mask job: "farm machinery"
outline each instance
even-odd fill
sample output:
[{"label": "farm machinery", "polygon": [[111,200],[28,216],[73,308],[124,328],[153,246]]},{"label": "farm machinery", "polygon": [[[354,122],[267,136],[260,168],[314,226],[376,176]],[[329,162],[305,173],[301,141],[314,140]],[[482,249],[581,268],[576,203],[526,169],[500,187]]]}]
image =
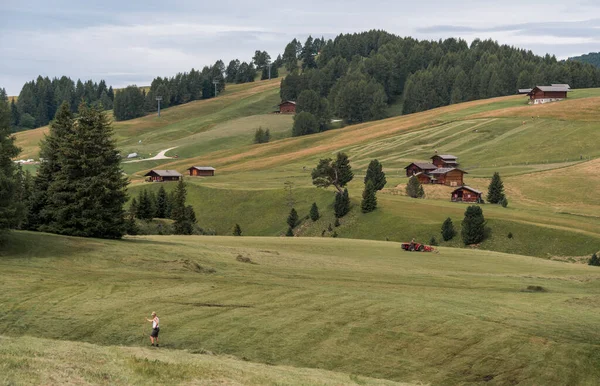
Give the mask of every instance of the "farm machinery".
[{"label": "farm machinery", "polygon": [[401,248],[406,251],[428,252],[434,252],[435,248],[431,246],[423,244],[416,242],[406,242],[401,244]]}]

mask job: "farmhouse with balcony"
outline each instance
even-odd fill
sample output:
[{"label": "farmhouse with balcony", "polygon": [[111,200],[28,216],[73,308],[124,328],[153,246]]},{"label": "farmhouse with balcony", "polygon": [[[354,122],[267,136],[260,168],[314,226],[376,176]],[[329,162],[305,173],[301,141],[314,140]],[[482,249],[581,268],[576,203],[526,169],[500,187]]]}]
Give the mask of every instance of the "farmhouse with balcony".
[{"label": "farmhouse with balcony", "polygon": [[565,84],[556,85],[548,86],[537,86],[532,89],[528,94],[530,99],[528,104],[540,104],[563,100],[567,98],[567,94],[570,90],[569,86]]},{"label": "farmhouse with balcony", "polygon": [[482,197],[482,192],[472,188],[468,186],[463,185],[456,189],[451,193],[451,202],[474,202],[479,203],[483,202]]},{"label": "farmhouse with balcony", "polygon": [[416,176],[421,184],[443,184],[449,186],[463,186],[463,177],[467,172],[458,168],[457,156],[445,154],[447,155],[433,155],[431,163],[426,163],[414,162],[405,167],[407,177]]},{"label": "farmhouse with balcony", "polygon": [[189,168],[188,167],[189,175],[192,176],[213,176],[215,175],[215,171],[216,169],[212,167],[198,166],[193,166]]},{"label": "farmhouse with balcony", "polygon": [[150,170],[145,176],[148,182],[157,182],[178,181],[182,178],[182,174],[181,174],[175,170]]}]

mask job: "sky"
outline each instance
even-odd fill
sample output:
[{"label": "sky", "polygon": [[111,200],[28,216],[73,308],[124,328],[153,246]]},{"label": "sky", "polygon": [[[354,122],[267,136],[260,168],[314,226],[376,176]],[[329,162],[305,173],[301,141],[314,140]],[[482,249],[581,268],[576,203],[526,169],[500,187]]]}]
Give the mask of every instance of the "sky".
[{"label": "sky", "polygon": [[332,38],[339,34],[381,29],[402,36],[410,36],[421,39],[444,39],[450,37],[461,37],[469,42],[477,37],[532,50],[536,54],[554,54],[560,59],[600,50],[600,0],[505,0],[501,1],[465,0],[423,0],[415,1],[393,0],[308,0],[289,2],[258,0],[160,0],[105,0],[98,2],[91,0],[0,0],[0,87],[6,88],[8,95],[18,95],[23,84],[41,75],[52,77],[68,76],[74,79],[104,79],[115,88],[131,84],[148,85],[155,76],[167,76],[212,64],[220,58],[227,64],[232,58],[250,62],[255,50],[266,50],[274,59],[294,37],[304,42],[307,36]]}]

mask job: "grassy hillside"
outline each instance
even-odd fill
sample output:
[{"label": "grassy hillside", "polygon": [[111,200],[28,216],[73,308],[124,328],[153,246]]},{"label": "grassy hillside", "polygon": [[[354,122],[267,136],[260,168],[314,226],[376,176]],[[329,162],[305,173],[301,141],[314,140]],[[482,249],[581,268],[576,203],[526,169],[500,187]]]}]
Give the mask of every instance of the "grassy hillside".
[{"label": "grassy hillside", "polygon": [[[436,254],[401,252],[397,243],[323,238],[179,237],[142,237],[119,241],[104,241],[19,232],[12,234],[0,257],[0,332],[7,337],[30,336],[107,345],[145,346],[147,342],[148,324],[143,320],[154,309],[161,318],[161,346],[195,353],[208,351],[260,363],[313,368],[398,381],[440,384],[484,383],[491,384],[595,384],[600,376],[599,333],[600,268],[483,251],[443,248]],[[60,370],[71,354],[94,360],[100,355],[104,364],[95,372],[84,376],[92,381],[115,374],[116,382],[131,374],[132,383],[157,376],[144,361],[159,360],[157,367],[181,382],[202,373],[203,365],[189,355],[110,347],[99,349],[85,345],[74,345],[74,354],[65,353],[70,345],[53,345],[57,354],[51,362],[42,361],[49,351],[43,349],[39,360],[30,357],[43,342],[28,339],[3,341],[0,356],[8,357],[9,374],[30,374],[24,370],[56,365]],[[64,371],[84,372],[89,364],[78,363]],[[545,292],[526,292],[528,286],[542,286]],[[237,256],[250,258],[254,264],[237,261]],[[234,374],[242,364],[231,363]],[[211,367],[212,359],[201,360]],[[174,361],[176,367],[162,365]],[[253,370],[243,370],[251,378]]]},{"label": "grassy hillside", "polygon": [[177,350],[140,348],[136,347],[112,346],[105,347],[91,344],[26,337],[13,338],[0,336],[0,384],[99,384],[122,385],[177,384],[211,385],[218,384],[269,385],[338,385],[342,384],[373,385],[402,385],[391,381],[377,380],[365,377],[312,369],[305,369],[286,366],[272,366],[247,362],[224,356],[201,355]]}]

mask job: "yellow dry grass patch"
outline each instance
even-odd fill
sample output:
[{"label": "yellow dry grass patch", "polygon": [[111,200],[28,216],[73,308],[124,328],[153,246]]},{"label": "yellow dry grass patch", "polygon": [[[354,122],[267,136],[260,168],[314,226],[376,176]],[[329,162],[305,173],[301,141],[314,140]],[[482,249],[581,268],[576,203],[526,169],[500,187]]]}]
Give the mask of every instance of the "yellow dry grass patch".
[{"label": "yellow dry grass patch", "polygon": [[39,144],[40,142],[48,132],[49,128],[48,126],[44,126],[36,129],[20,132],[15,135],[16,140],[15,143],[21,149],[21,153],[18,155],[17,159],[29,158],[34,158],[38,156],[39,152]]}]

